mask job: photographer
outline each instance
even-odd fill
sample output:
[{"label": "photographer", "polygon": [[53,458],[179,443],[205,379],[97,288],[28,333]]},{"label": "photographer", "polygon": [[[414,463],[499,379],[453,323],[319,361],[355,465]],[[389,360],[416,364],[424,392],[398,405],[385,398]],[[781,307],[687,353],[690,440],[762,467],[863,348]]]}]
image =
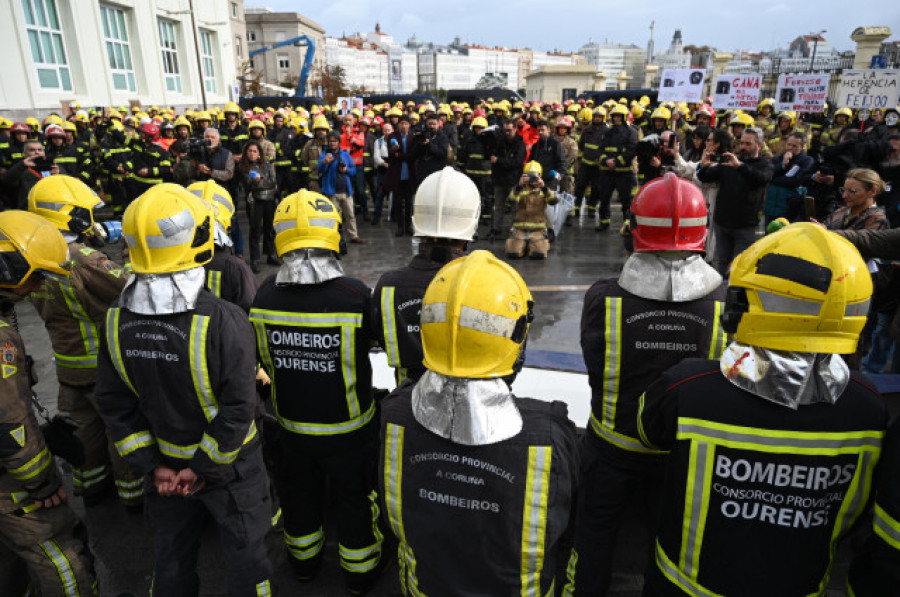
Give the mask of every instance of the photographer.
[{"label": "photographer", "polygon": [[676,134],[672,131],[665,131],[660,134],[651,134],[638,142],[636,153],[638,164],[638,175],[639,187],[654,179],[662,177],[665,173],[675,170],[676,156],[680,156],[680,144]]},{"label": "photographer", "polygon": [[714,216],[713,232],[716,238],[716,252],[714,257],[718,271],[724,277],[733,258],[751,245],[756,239],[756,230],[759,222],[758,207],[762,201],[766,187],[773,175],[773,168],[770,160],[760,155],[764,142],[762,130],[750,126],[741,137],[739,155],[728,151],[722,154],[723,163],[713,163],[711,151],[705,154],[697,171],[697,177],[702,182],[718,182],[720,186]]},{"label": "photographer", "polygon": [[232,220],[231,236],[234,244],[234,252],[236,256],[243,256],[243,241],[242,234],[237,216],[239,189],[234,179],[235,167],[234,157],[230,151],[222,146],[218,130],[210,127],[204,130],[202,141],[192,140],[190,147],[190,155],[192,162],[192,181],[199,181],[214,180],[225,188],[232,197],[235,204],[235,215]]},{"label": "photographer", "polygon": [[521,258],[527,255],[533,259],[546,259],[550,245],[545,212],[547,206],[557,203],[558,199],[553,191],[548,188],[542,178],[542,166],[537,161],[529,161],[526,165],[512,196],[516,204],[516,210],[511,233],[506,242],[505,249],[508,258]]},{"label": "photographer", "polygon": [[356,167],[348,152],[341,149],[341,134],[330,130],[327,137],[327,149],[320,155],[318,170],[323,193],[332,201],[341,215],[344,227],[352,243],[363,244],[364,242],[358,235],[353,203],[353,185],[352,180],[356,173]]},{"label": "photographer", "polygon": [[416,163],[416,173],[417,187],[430,174],[441,171],[447,164],[447,160],[450,144],[449,140],[440,127],[440,120],[436,114],[430,113],[427,118],[424,129],[414,134],[414,140],[413,157]]},{"label": "photographer", "polygon": [[492,165],[493,199],[491,237],[499,237],[505,234],[503,219],[507,199],[520,177],[527,153],[524,141],[517,133],[515,120],[507,119],[502,122],[503,134],[499,135],[490,160]]},{"label": "photographer", "polygon": [[16,203],[12,205],[5,205],[3,209],[26,209],[28,196],[31,189],[39,180],[48,176],[59,174],[59,167],[45,157],[44,147],[39,140],[26,140],[23,146],[24,159],[16,163],[6,171],[0,182],[9,189],[8,197],[15,197]]}]

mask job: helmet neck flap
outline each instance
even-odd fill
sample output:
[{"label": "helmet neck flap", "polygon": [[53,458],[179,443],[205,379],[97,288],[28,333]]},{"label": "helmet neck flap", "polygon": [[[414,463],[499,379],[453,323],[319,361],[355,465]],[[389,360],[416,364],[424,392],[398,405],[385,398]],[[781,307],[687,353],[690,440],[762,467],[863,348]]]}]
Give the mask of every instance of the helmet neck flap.
[{"label": "helmet neck flap", "polygon": [[722,278],[717,271],[705,262],[700,254],[680,251],[669,251],[665,252],[647,252],[633,253],[627,260],[617,282],[622,288],[642,298],[670,302],[685,302],[702,298],[720,286],[722,282]]},{"label": "helmet neck flap", "polygon": [[186,312],[194,309],[198,297],[206,282],[206,272],[203,265],[189,269],[170,273],[154,274],[146,274],[136,273],[127,283],[122,293],[122,305],[131,312],[143,315],[166,315]]},{"label": "helmet neck flap", "polygon": [[337,253],[327,249],[305,248],[288,252],[281,257],[283,262],[276,276],[276,285],[310,285],[319,284],[344,275]]}]

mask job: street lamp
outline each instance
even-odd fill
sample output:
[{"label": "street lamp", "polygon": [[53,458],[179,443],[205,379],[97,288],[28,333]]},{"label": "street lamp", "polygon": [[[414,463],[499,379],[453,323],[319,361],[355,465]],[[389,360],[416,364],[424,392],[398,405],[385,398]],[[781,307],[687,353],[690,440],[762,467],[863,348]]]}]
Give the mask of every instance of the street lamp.
[{"label": "street lamp", "polygon": [[827,30],[821,30],[820,32],[813,34],[814,40],[814,47],[811,56],[809,70],[812,72],[814,68],[814,63],[817,47],[818,40],[821,35],[827,32]]}]

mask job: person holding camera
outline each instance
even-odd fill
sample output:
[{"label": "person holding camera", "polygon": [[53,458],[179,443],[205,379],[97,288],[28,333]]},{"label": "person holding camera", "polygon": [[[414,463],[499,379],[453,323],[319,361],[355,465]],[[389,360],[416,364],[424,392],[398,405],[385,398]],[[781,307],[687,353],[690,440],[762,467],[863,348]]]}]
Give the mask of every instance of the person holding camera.
[{"label": "person holding camera", "polygon": [[323,193],[333,202],[340,214],[346,231],[350,238],[350,242],[362,245],[365,241],[358,236],[353,200],[353,178],[356,173],[356,166],[349,153],[341,149],[341,135],[334,131],[329,131],[327,138],[327,148],[321,155],[319,159],[318,171]]},{"label": "person holding camera", "polygon": [[524,171],[511,197],[516,202],[516,209],[510,237],[506,241],[505,250],[508,258],[521,258],[527,255],[533,259],[547,259],[550,243],[545,212],[547,206],[557,203],[558,199],[553,191],[548,188],[543,179],[541,163],[530,161],[524,166]]},{"label": "person holding camera", "polygon": [[[218,130],[210,127],[204,130],[202,140],[193,142],[190,147],[190,153],[192,161],[192,181],[200,181],[213,180],[224,187],[233,197],[237,208],[239,194],[236,180],[234,180],[235,162],[233,154],[221,144],[220,134]],[[231,237],[234,243],[234,251],[237,256],[243,256],[243,239],[237,216],[232,221]]]},{"label": "person holding camera", "polygon": [[498,135],[490,160],[492,165],[493,199],[492,216],[490,238],[498,237],[504,233],[503,219],[505,212],[507,199],[519,180],[527,154],[525,143],[517,131],[515,120],[507,119],[502,122],[502,135]]},{"label": "person holding camera", "polygon": [[680,145],[677,135],[672,131],[666,130],[659,134],[650,134],[639,142],[637,147],[638,173],[638,185],[642,186],[650,181],[663,176],[666,172],[674,170],[676,165],[676,156],[680,155]]},{"label": "person holding camera", "polygon": [[449,140],[440,127],[440,120],[436,113],[429,113],[424,128],[414,135],[415,143],[413,149],[413,157],[415,161],[416,177],[416,189],[421,184],[423,180],[433,173],[441,171],[447,164],[447,160],[450,144]]},{"label": "person holding camera", "polygon": [[26,209],[28,195],[34,185],[40,180],[49,176],[59,174],[59,166],[46,158],[43,144],[38,140],[27,140],[23,147],[24,158],[9,168],[0,181],[10,189],[9,197],[15,197],[15,204],[5,206],[6,209]]},{"label": "person holding camera", "polygon": [[714,257],[718,271],[724,277],[733,258],[749,247],[756,239],[756,230],[759,222],[758,207],[762,202],[767,186],[773,175],[773,167],[770,160],[761,155],[761,150],[765,143],[762,130],[749,126],[741,136],[739,154],[726,151],[721,155],[722,163],[713,163],[711,151],[705,154],[696,173],[700,182],[716,182],[720,184],[713,220],[713,231],[716,241],[716,251]]}]

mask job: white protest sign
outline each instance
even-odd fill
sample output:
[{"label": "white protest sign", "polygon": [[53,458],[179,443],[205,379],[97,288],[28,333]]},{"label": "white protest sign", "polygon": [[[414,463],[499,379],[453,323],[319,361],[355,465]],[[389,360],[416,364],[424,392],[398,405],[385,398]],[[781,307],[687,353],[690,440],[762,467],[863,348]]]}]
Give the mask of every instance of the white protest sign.
[{"label": "white protest sign", "polygon": [[776,111],[780,113],[785,111],[806,112],[823,112],[828,94],[830,75],[826,74],[808,74],[784,75],[779,76],[776,98]]},{"label": "white protest sign", "polygon": [[841,77],[841,84],[836,103],[837,107],[862,108],[867,109],[896,107],[900,96],[900,70],[871,69],[844,70]]},{"label": "white protest sign", "polygon": [[662,74],[658,94],[658,101],[665,101],[697,103],[702,101],[703,86],[705,78],[705,69],[665,69]]},{"label": "white protest sign", "polygon": [[722,74],[717,77],[714,90],[713,107],[718,110],[729,110],[733,109],[756,110],[759,99],[762,76],[757,74]]}]

